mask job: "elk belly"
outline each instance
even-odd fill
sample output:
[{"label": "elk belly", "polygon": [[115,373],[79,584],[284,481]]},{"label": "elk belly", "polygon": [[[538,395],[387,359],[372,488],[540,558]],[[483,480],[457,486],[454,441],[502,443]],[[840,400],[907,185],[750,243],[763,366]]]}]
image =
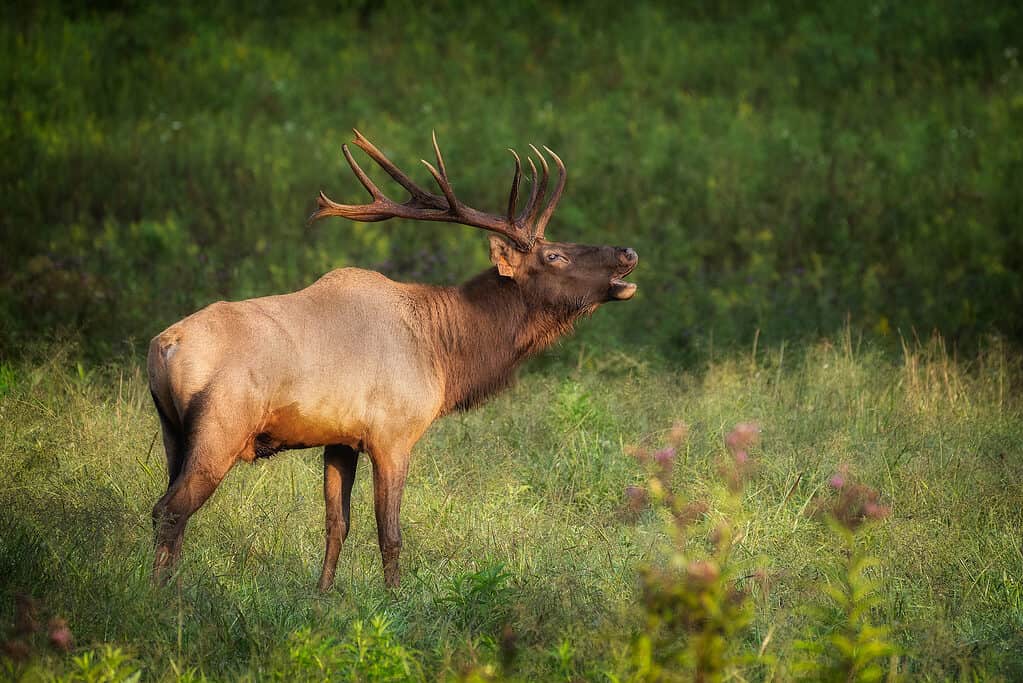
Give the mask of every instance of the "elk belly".
[{"label": "elk belly", "polygon": [[358,449],[361,445],[365,426],[346,420],[329,419],[309,413],[304,413],[299,403],[295,402],[272,410],[261,430],[253,436],[252,446],[242,457],[250,462],[256,458],[269,457],[282,450],[297,449],[336,444],[346,445]]}]

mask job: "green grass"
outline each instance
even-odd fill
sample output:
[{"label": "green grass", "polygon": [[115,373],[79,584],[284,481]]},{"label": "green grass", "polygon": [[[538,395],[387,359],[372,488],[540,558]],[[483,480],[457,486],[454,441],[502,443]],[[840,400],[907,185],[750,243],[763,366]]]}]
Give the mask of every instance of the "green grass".
[{"label": "green grass", "polygon": [[[446,418],[434,426],[416,450],[403,509],[403,585],[393,596],[383,586],[373,522],[370,479],[363,459],[353,499],[353,531],[343,551],[336,589],[325,596],[314,591],[322,550],[321,468],[317,451],[292,452],[236,469],[190,524],[178,583],[159,590],[148,583],[152,556],[149,511],[165,483],[156,421],[140,370],[131,362],[89,372],[59,347],[45,361],[4,364],[0,376],[0,577],[0,625],[12,622],[14,593],[25,592],[39,599],[44,617],[63,615],[75,635],[78,654],[110,643],[128,653],[147,679],[169,679],[185,674],[213,679],[322,678],[321,668],[385,681],[388,672],[430,680],[491,671],[523,680],[601,677],[628,669],[630,642],[643,623],[637,604],[637,566],[657,561],[665,536],[657,517],[647,512],[634,525],[621,516],[624,486],[644,481],[643,471],[622,446],[662,443],[674,419],[687,420],[692,433],[674,471],[673,483],[685,496],[712,501],[711,519],[722,513],[716,462],[724,452],[723,436],[736,421],[757,420],[763,427],[762,443],[753,453],[759,472],[745,492],[746,526],[734,557],[741,575],[761,567],[770,577],[770,591],[754,588],[755,620],[739,646],[756,651],[770,633],[766,651],[777,663],[747,667],[745,678],[787,680],[797,641],[824,637],[831,626],[817,615],[822,583],[837,580],[844,561],[840,542],[807,512],[840,463],[882,493],[893,514],[862,536],[863,550],[881,561],[867,573],[881,585],[874,621],[887,625],[901,650],[897,667],[914,678],[1016,680],[1023,674],[1023,563],[1020,547],[1023,422],[1019,360],[993,343],[975,362],[955,362],[938,342],[910,348],[894,362],[848,338],[718,357],[686,373],[594,351],[573,362],[559,353],[543,373],[529,372],[517,387],[478,411]],[[41,646],[32,667],[67,673],[77,665]],[[508,660],[509,633],[517,653]]]}]

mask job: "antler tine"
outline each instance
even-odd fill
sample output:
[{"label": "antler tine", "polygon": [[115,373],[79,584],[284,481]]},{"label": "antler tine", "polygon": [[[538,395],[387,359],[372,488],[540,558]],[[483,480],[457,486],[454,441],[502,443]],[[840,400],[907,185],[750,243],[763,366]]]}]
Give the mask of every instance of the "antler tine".
[{"label": "antler tine", "polygon": [[364,136],[358,130],[353,128],[355,138],[353,142],[365,152],[398,183],[407,190],[414,199],[427,203],[437,203],[438,197],[420,187],[403,172]]},{"label": "antler tine", "polygon": [[358,179],[369,192],[374,199],[379,199],[383,196],[378,187],[372,181],[356,161],[351,153],[347,144],[342,144],[342,153]]},{"label": "antler tine", "polygon": [[447,201],[449,211],[453,214],[457,214],[460,203],[454,193],[453,189],[444,174],[424,159],[419,160],[428,168],[444,195]]},{"label": "antler tine", "polygon": [[437,160],[437,166],[442,176],[447,180],[447,173],[445,165],[437,140],[436,132],[435,129],[432,133],[432,140],[436,158]]},{"label": "antler tine", "polygon": [[384,220],[387,216],[380,211],[391,201],[386,198],[363,170],[351,154],[347,144],[342,144],[342,152],[355,175],[374,199],[373,204],[361,205],[342,205],[331,200],[320,190],[317,200],[318,210],[311,214],[307,220],[307,225],[325,216],[337,215],[357,220],[369,222]]},{"label": "antler tine", "polygon": [[529,145],[540,161],[542,172],[536,194],[537,197],[536,204],[531,207],[530,213],[527,217],[527,224],[534,225],[537,217],[540,212],[540,206],[546,195],[547,186],[549,175],[549,166],[544,156],[533,144]]},{"label": "antler tine", "polygon": [[429,170],[435,179],[443,193],[447,201],[449,211],[453,213],[458,214],[460,203],[455,195],[447,176],[446,169],[440,149],[437,141],[436,132],[433,130],[433,144],[439,170],[425,160],[420,160]]},{"label": "antler tine", "polygon": [[558,182],[550,199],[535,225],[534,234],[534,239],[543,239],[545,229],[560,200],[566,184],[567,178],[567,173],[566,168],[561,158],[546,145],[542,148],[554,159],[555,163],[558,168],[559,176]]},{"label": "antler tine", "polygon": [[511,152],[515,160],[515,170],[508,203],[507,218],[509,222],[515,223],[515,212],[518,196],[518,191],[521,174],[521,162],[519,156],[514,149],[509,148],[508,151]]},{"label": "antler tine", "polygon": [[376,200],[372,204],[360,205],[346,205],[337,203],[330,199],[321,191],[317,199],[318,210],[312,213],[307,220],[307,225],[321,218],[332,216],[339,216],[354,220],[365,222],[375,222],[391,218],[394,214],[389,211],[388,206],[400,207],[399,205],[395,205],[385,198]]},{"label": "antler tine", "polygon": [[529,198],[516,220],[517,225],[525,226],[527,230],[529,216],[533,213],[534,208],[537,201],[538,177],[537,169],[531,157],[527,156],[527,160],[531,169],[531,186]]}]

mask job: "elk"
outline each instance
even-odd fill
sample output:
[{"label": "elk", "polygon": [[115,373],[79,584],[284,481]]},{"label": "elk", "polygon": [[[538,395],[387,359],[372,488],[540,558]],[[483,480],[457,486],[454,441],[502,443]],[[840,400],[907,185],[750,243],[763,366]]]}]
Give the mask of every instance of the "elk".
[{"label": "elk", "polygon": [[357,130],[354,143],[410,194],[401,204],[382,193],[343,144],[342,154],[373,200],[368,205],[337,204],[321,192],[310,222],[335,215],[364,223],[396,218],[455,223],[489,231],[491,267],[456,288],[396,282],[377,272],[353,268],[336,269],[298,292],[234,302],[216,302],[170,326],[151,341],[147,362],[150,388],[159,417],[168,466],[168,487],[153,509],[155,536],[154,580],[162,583],[179,556],[187,521],[204,503],[238,460],[250,462],[283,450],[323,446],[327,544],[318,588],[324,592],[332,586],[340,549],[350,529],[350,500],[360,452],[372,462],[375,515],[386,586],[399,586],[399,512],[412,448],[437,417],[477,405],[512,382],[516,366],[572,330],[574,322],[605,302],[632,299],[638,286],[624,280],[639,261],[634,249],[547,241],[543,233],[565,189],[566,170],[561,158],[544,146],[558,169],[558,182],[547,199],[549,168],[545,155],[530,144],[542,170],[527,155],[533,184],[524,208],[516,213],[523,164],[513,149],[515,167],[506,214],[484,213],[462,203],[455,194],[434,134],[435,165],[423,161],[442,193],[423,190]]}]

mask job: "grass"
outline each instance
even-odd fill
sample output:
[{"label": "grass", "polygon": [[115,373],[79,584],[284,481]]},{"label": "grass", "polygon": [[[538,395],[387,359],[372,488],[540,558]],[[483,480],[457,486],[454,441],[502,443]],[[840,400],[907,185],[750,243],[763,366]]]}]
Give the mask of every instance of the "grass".
[{"label": "grass", "polygon": [[0,365],[0,598],[0,625],[13,623],[13,595],[24,592],[38,599],[42,617],[63,616],[76,638],[72,656],[52,652],[39,644],[31,662],[6,669],[8,675],[81,673],[112,657],[106,643],[128,658],[121,671],[140,670],[145,679],[317,679],[344,674],[370,680],[500,675],[523,680],[594,679],[628,674],[631,646],[644,621],[638,602],[637,567],[660,561],[665,528],[651,511],[630,522],[622,513],[625,486],[644,481],[643,469],[622,451],[629,444],[657,446],[677,418],[690,424],[690,438],[678,458],[671,483],[685,496],[711,501],[710,520],[725,514],[715,464],[724,451],[723,436],[737,421],[756,420],[763,428],[762,443],[752,454],[759,469],[743,496],[745,525],[733,559],[741,576],[763,569],[771,587],[751,587],[755,619],[737,646],[775,656],[774,664],[749,664],[742,678],[788,680],[799,641],[825,638],[834,625],[820,615],[823,584],[841,580],[845,558],[829,529],[807,513],[841,464],[881,492],[892,516],[862,534],[862,550],[880,561],[866,573],[880,584],[873,619],[889,628],[899,651],[894,667],[917,680],[1018,680],[1023,674],[1023,564],[1018,532],[1023,524],[1023,409],[1019,360],[994,342],[973,362],[956,361],[939,342],[909,345],[898,362],[845,338],[727,355],[685,372],[594,351],[571,360],[561,351],[542,372],[528,372],[516,388],[479,410],[439,421],[416,450],[403,509],[403,585],[393,596],[383,586],[374,529],[368,462],[362,460],[353,503],[354,528],[341,556],[337,588],[325,596],[314,591],[322,550],[321,467],[317,451],[299,451],[236,469],[189,526],[179,582],[161,590],[150,586],[151,538],[149,511],[164,485],[164,465],[143,376],[133,361],[94,370],[75,363],[72,348],[54,348],[45,359]]}]

